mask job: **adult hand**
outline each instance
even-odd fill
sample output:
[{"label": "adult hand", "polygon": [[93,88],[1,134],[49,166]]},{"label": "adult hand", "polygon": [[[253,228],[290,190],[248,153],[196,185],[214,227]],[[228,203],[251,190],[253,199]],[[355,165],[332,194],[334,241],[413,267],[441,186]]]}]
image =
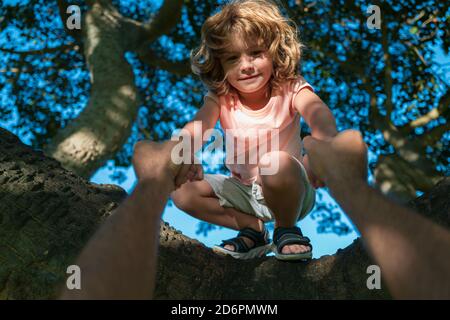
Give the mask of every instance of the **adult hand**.
[{"label": "adult hand", "polygon": [[173,147],[179,142],[175,141],[155,142],[154,141],[144,140],[136,143],[134,147],[134,152],[132,162],[137,177],[139,181],[150,179],[154,179],[169,178],[173,183],[175,189],[179,187],[187,181],[202,180],[203,178],[203,169],[201,165],[196,163],[194,154],[192,155],[190,163],[175,164],[171,157]]},{"label": "adult hand", "polygon": [[320,188],[325,186],[324,182],[315,175],[312,170],[309,163],[309,157],[307,154],[303,156],[303,164],[307,173],[309,182],[315,189]]},{"label": "adult hand", "polygon": [[182,166],[174,163],[171,159],[171,153],[172,149],[176,144],[176,142],[170,141],[160,142],[156,142],[148,140],[144,140],[136,143],[134,147],[132,162],[138,180],[141,181],[152,179],[158,179],[167,178],[175,184],[175,180]]},{"label": "adult hand", "polygon": [[367,181],[367,147],[363,140],[360,132],[353,130],[347,130],[340,133],[328,141],[323,141],[315,139],[309,136],[303,140],[305,149],[309,157],[309,164],[314,174],[328,185],[333,182],[346,183],[357,181]]},{"label": "adult hand", "polygon": [[180,186],[188,181],[192,181],[201,180],[203,179],[203,168],[201,164],[197,164],[193,163],[191,164],[183,164],[178,174],[175,179],[175,187],[176,189],[180,187]]}]

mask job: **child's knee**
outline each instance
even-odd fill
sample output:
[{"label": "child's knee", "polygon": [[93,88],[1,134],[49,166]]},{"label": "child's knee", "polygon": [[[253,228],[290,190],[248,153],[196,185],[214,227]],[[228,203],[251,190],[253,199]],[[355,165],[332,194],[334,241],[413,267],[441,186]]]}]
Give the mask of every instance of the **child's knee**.
[{"label": "child's knee", "polygon": [[302,173],[300,165],[297,161],[293,159],[290,155],[285,152],[281,152],[275,153],[271,152],[268,156],[270,160],[268,161],[277,161],[278,169],[274,174],[261,174],[260,179],[261,177],[262,184],[267,188],[279,188],[288,185],[298,185],[298,187],[303,189]]},{"label": "child's knee", "polygon": [[183,184],[181,187],[171,193],[171,198],[177,208],[184,211],[189,209],[191,201],[191,197],[189,193],[189,191],[186,187],[186,184]]}]

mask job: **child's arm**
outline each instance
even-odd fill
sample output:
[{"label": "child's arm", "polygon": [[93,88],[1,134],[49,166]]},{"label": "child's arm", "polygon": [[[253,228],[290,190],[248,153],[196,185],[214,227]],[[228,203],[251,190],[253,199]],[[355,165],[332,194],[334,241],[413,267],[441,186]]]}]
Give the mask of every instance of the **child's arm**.
[{"label": "child's arm", "polygon": [[[203,105],[196,114],[193,120],[189,122],[185,125],[183,129],[189,131],[191,138],[192,145],[191,143],[193,154],[199,150],[194,150],[194,138],[199,139],[196,141],[202,141],[200,148],[207,141],[203,141],[203,137],[206,130],[214,128],[219,118],[220,113],[220,109],[216,102],[211,99],[206,99]],[[202,130],[194,131],[195,122],[197,122],[197,127],[201,123]]]},{"label": "child's arm", "polygon": [[[191,138],[191,157],[193,160],[195,152],[199,150],[206,141],[203,141],[203,137],[206,130],[214,128],[220,114],[220,109],[217,103],[211,99],[206,99],[203,105],[196,114],[193,120],[186,124],[183,129],[188,131]],[[199,180],[203,180],[203,170],[201,164],[194,164],[188,165],[184,164],[180,170],[175,180],[175,187],[177,188],[187,181]],[[194,141],[202,141],[197,147]],[[195,127],[198,127],[201,123],[201,130],[197,129],[195,131]]]},{"label": "child's arm", "polygon": [[313,92],[306,88],[298,93],[294,101],[294,108],[298,111],[310,128],[312,137],[321,140],[328,140],[333,137],[336,136],[337,132],[335,119],[331,112],[324,102]]},{"label": "child's arm", "polygon": [[[337,134],[336,124],[335,119],[328,107],[326,105],[316,94],[307,88],[305,88],[298,93],[294,100],[294,108],[298,111],[310,128],[312,137],[313,137],[319,140],[329,140]],[[310,169],[309,158],[307,154],[303,158],[303,164],[308,174],[310,181],[315,188],[323,187],[324,183],[315,176]]]}]

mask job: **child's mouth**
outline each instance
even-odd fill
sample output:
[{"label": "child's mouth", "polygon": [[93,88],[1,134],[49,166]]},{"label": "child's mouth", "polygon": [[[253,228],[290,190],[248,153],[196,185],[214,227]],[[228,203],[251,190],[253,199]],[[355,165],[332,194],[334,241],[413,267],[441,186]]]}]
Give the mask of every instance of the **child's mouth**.
[{"label": "child's mouth", "polygon": [[241,81],[252,79],[260,75],[258,74],[253,76],[240,79],[238,80]]}]

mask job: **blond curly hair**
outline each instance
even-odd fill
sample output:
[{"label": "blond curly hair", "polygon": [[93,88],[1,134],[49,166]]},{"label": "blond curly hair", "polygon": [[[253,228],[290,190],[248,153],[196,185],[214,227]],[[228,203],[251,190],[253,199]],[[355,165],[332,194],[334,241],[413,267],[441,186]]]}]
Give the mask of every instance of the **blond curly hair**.
[{"label": "blond curly hair", "polygon": [[230,89],[230,85],[226,79],[220,60],[224,55],[234,36],[239,36],[247,43],[255,41],[266,48],[273,63],[273,73],[270,83],[273,89],[280,88],[283,82],[295,79],[298,75],[298,68],[303,47],[298,38],[298,32],[296,24],[290,19],[283,17],[278,7],[274,2],[267,0],[232,0],[223,6],[219,12],[209,17],[202,26],[201,33],[201,43],[199,47],[191,51],[191,67],[194,74],[198,75],[209,90],[219,95],[227,94]]}]

